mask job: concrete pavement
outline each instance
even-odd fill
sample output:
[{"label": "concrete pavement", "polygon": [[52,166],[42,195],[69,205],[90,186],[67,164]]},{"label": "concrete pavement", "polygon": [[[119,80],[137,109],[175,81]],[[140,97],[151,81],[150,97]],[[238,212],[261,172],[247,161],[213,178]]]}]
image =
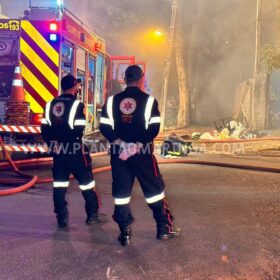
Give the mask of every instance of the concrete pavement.
[{"label": "concrete pavement", "polygon": [[[109,222],[103,226],[97,225],[89,227],[85,224],[84,203],[76,182],[71,183],[68,193],[69,210],[70,214],[69,231],[57,230],[52,203],[52,189],[50,185],[39,186],[24,193],[0,198],[0,279],[30,279],[98,279],[167,279],[214,280],[245,279],[260,280],[267,279],[280,280],[280,175],[276,174],[196,165],[175,164],[160,166],[167,186],[166,192],[170,207],[176,219],[175,223],[183,229],[182,236],[166,241],[158,241],[155,237],[155,227],[151,211],[146,205],[139,184],[135,185],[131,206],[136,220],[133,226],[133,238],[131,247],[121,247],[117,241],[118,228],[111,218],[113,207],[113,201],[111,197],[111,177],[109,173],[96,175],[97,186],[102,198],[102,212],[109,216]],[[95,159],[95,165],[99,166],[108,163],[108,158]],[[41,169],[34,172],[44,176],[50,175],[50,170]],[[230,157],[210,156],[211,159],[233,161]],[[272,159],[264,164],[275,166],[280,163]],[[245,160],[252,164],[256,161],[260,163],[259,159]]]}]

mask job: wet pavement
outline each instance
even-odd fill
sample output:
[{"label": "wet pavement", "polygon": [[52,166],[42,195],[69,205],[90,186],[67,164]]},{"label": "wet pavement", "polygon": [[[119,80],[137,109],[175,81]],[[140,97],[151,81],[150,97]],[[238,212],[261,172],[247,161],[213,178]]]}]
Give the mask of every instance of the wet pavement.
[{"label": "wet pavement", "polygon": [[[0,279],[30,279],[86,279],[127,279],[131,280],[144,279],[227,280],[233,279],[244,280],[280,280],[280,174],[266,173],[209,166],[174,164],[161,166],[161,170],[167,185],[166,192],[170,207],[175,217],[175,223],[182,228],[182,235],[171,240],[157,241],[155,227],[150,209],[146,205],[139,185],[135,184],[131,205],[135,218],[132,243],[130,247],[121,247],[117,240],[118,228],[111,218],[113,210],[113,201],[111,197],[111,176],[109,172],[96,175],[97,187],[101,194],[102,202],[102,212],[108,214],[109,222],[103,225],[86,226],[85,221],[84,203],[76,182],[72,182],[67,195],[70,215],[69,222],[69,230],[58,230],[52,206],[52,188],[50,184],[38,186],[24,193],[4,197],[0,197]],[[280,167],[279,161],[274,159],[263,161],[258,158],[244,159],[216,156],[211,156],[209,159]],[[49,168],[39,168],[34,172],[45,177],[51,173]],[[95,166],[102,166],[108,163],[107,156],[95,160]]]}]

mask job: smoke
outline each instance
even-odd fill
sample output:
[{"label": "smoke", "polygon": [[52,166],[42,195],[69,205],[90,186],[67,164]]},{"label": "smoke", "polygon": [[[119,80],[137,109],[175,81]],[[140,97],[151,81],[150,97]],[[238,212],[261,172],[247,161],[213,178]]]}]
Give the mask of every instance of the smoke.
[{"label": "smoke", "polygon": [[[214,120],[231,116],[235,97],[235,89],[239,83],[252,77],[254,65],[255,33],[256,0],[183,0],[183,29],[185,70],[188,78],[188,85],[192,103],[191,109],[192,123],[203,124],[212,124]],[[147,65],[147,78],[154,95],[159,98],[163,77],[163,71],[167,48],[167,38],[171,14],[171,1],[165,0],[143,0],[139,1],[123,0],[116,1],[108,0],[89,1],[85,0],[64,0],[65,6],[75,14],[96,33],[106,40],[108,53],[112,55],[135,55],[138,61],[145,61]],[[274,41],[278,34],[279,0],[264,0],[262,6],[262,45]],[[15,1],[1,0],[3,12],[11,16],[18,17],[28,5],[28,0],[19,0]],[[178,90],[175,60],[173,55],[170,82],[170,89],[168,93],[168,102],[173,105],[177,102]],[[165,39],[161,42],[153,41],[147,34],[158,27],[165,33]]]},{"label": "smoke", "polygon": [[0,3],[2,7],[2,13],[7,16],[11,18],[18,18],[23,15],[23,11],[28,8],[28,5],[29,1],[27,0],[18,0],[14,1],[8,0],[0,0]]},{"label": "smoke", "polygon": [[[144,61],[147,65],[147,78],[148,84],[155,96],[159,98],[163,76],[163,70],[166,53],[166,48],[168,31],[170,19],[171,7],[170,2],[163,0],[143,0],[139,1],[123,0],[116,1],[106,0],[93,1],[82,0],[78,1],[67,1],[68,8],[73,11],[79,11],[79,16],[98,34],[106,40],[107,50],[110,55],[125,56],[135,56],[137,61]],[[150,35],[152,31],[160,28],[164,33],[164,40],[159,42],[152,39]]]},{"label": "smoke", "polygon": [[[188,59],[189,64],[187,68],[190,79],[190,94],[195,93],[194,102],[193,122],[201,124],[211,124],[214,120],[231,116],[233,107],[235,91],[237,84],[252,77],[253,76],[255,43],[255,26],[256,4],[256,0],[190,0],[184,2],[185,21],[184,22],[185,29],[184,38],[186,43],[185,50],[185,55]],[[268,30],[268,26],[271,31],[272,17],[277,18],[277,14],[273,13],[278,3],[272,0],[263,1],[262,18],[262,45],[266,41],[273,40],[274,33]]]}]

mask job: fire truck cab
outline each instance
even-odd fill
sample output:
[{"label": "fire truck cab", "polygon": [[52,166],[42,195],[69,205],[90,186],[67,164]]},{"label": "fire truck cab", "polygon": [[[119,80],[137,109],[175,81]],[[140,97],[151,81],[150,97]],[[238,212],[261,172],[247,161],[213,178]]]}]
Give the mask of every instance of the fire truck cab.
[{"label": "fire truck cab", "polygon": [[[7,105],[11,92],[15,67],[20,66],[22,76],[25,98],[29,108],[28,123],[31,127],[40,125],[46,103],[60,94],[60,79],[67,74],[72,74],[82,80],[80,91],[78,98],[85,104],[87,122],[86,133],[89,134],[98,129],[98,116],[101,107],[104,103],[106,98],[122,89],[124,84],[123,78],[126,67],[136,63],[134,57],[111,57],[107,54],[105,40],[93,32],[76,16],[61,5],[54,7],[35,7],[31,5],[24,13],[24,17],[17,19],[0,19],[0,132],[5,132],[4,126],[11,132],[19,133],[23,131],[13,131],[11,126],[20,124],[7,123],[5,114]],[[142,67],[145,72],[145,63],[139,63]]]}]

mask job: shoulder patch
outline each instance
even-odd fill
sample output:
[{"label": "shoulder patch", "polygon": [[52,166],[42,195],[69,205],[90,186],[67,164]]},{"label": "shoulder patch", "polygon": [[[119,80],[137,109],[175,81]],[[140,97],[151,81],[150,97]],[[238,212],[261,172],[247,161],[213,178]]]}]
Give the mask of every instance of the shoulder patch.
[{"label": "shoulder patch", "polygon": [[63,102],[59,102],[55,104],[52,109],[52,112],[55,117],[62,117],[65,111],[65,104]]},{"label": "shoulder patch", "polygon": [[124,114],[128,115],[133,113],[136,110],[137,104],[135,100],[136,99],[130,98],[126,98],[122,100],[120,104],[120,111]]}]

